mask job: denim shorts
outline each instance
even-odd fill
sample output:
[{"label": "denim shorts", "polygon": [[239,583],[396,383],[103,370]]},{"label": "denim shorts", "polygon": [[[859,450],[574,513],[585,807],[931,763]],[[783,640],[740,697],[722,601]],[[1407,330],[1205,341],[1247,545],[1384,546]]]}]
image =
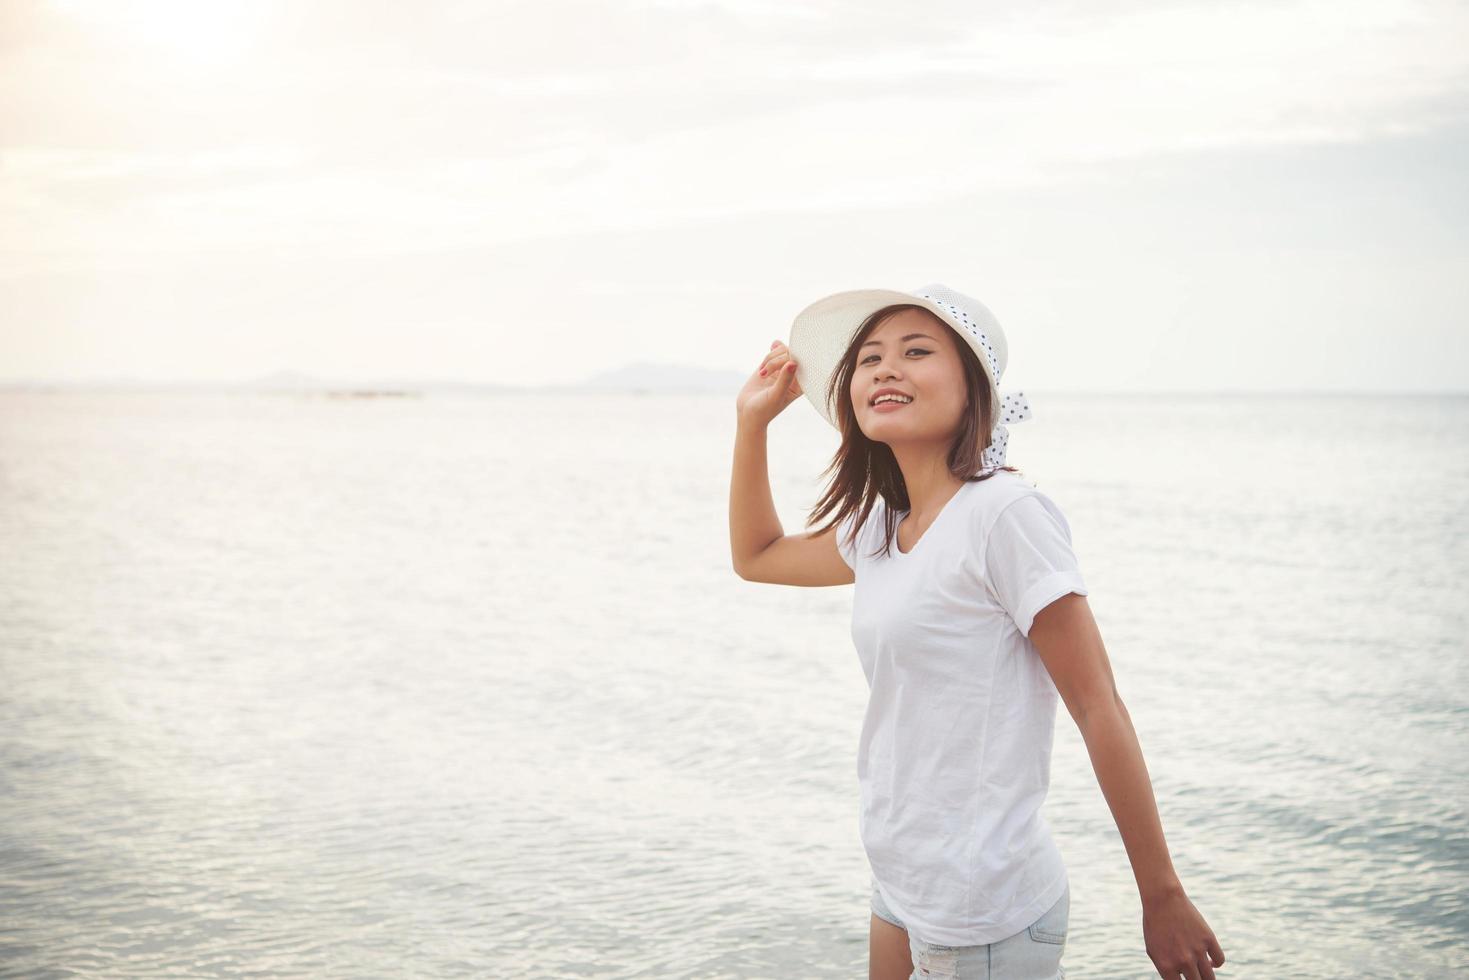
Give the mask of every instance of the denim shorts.
[{"label": "denim shorts", "polygon": [[[1014,935],[985,945],[955,947],[926,943],[909,935],[910,953],[915,968],[907,980],[1065,980],[1065,970],[1061,963],[1069,919],[1069,882],[1061,897],[1034,922]],[[903,924],[886,906],[874,880],[871,900],[872,912],[881,918],[904,929]]]}]

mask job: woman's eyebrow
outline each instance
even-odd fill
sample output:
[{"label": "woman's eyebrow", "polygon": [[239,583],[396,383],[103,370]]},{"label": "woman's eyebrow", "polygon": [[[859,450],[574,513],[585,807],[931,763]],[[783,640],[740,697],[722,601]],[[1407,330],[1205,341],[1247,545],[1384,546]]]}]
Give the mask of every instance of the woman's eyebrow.
[{"label": "woman's eyebrow", "polygon": [[[931,336],[921,333],[912,333],[902,337],[899,342],[906,342],[912,339],[919,338],[923,338],[933,340]],[[865,347],[871,345],[880,345],[882,341],[874,340],[869,340],[860,346]]]}]

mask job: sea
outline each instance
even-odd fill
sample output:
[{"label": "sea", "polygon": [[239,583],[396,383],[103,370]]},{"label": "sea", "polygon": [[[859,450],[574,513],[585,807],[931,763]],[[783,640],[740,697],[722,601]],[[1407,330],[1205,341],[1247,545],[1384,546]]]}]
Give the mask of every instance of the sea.
[{"label": "sea", "polygon": [[[0,390],[0,978],[860,978],[867,972],[870,875],[857,830],[856,745],[868,690],[849,635],[852,590],[747,583],[732,571],[728,518],[735,417],[733,393],[60,389]],[[1318,979],[1469,976],[1469,396],[1207,393],[1135,395],[1033,392],[1033,418],[1011,426],[1008,459],[1065,511],[1116,684],[1139,737],[1175,872],[1226,954],[1218,977]],[[1072,909],[1063,961],[1069,980],[1153,979],[1133,870],[1078,728],[1060,706],[1045,817],[1068,865]],[[799,399],[770,425],[771,491],[786,534],[805,531],[837,434]]]}]

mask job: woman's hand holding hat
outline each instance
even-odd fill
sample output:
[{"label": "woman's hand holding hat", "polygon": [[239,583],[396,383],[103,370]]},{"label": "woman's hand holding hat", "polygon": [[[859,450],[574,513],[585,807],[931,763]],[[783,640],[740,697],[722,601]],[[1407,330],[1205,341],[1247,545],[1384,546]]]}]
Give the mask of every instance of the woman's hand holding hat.
[{"label": "woman's hand holding hat", "polygon": [[767,426],[781,411],[804,393],[795,378],[795,365],[785,344],[777,339],[737,396],[737,413],[741,424]]}]

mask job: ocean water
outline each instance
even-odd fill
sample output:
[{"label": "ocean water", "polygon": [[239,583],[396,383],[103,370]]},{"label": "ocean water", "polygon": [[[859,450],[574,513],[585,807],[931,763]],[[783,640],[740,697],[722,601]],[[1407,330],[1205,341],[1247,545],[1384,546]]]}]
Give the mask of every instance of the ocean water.
[{"label": "ocean water", "polygon": [[[730,569],[727,522],[733,397],[586,395],[343,398],[290,394],[0,391],[0,977],[865,977],[869,874],[857,834],[856,743],[867,690],[848,633],[851,587],[808,589],[744,583]],[[1121,695],[1137,727],[1177,872],[1227,953],[1220,977],[1430,977],[1469,974],[1469,451],[1469,399],[1445,397],[1028,395],[1036,417],[1011,428],[1010,459],[1065,509]],[[1073,909],[1064,963],[1071,978],[1152,978],[1132,872],[1079,733],[1061,707],[1046,815],[1069,866]],[[786,532],[800,531],[836,434],[798,400],[770,432],[772,487]]]}]

